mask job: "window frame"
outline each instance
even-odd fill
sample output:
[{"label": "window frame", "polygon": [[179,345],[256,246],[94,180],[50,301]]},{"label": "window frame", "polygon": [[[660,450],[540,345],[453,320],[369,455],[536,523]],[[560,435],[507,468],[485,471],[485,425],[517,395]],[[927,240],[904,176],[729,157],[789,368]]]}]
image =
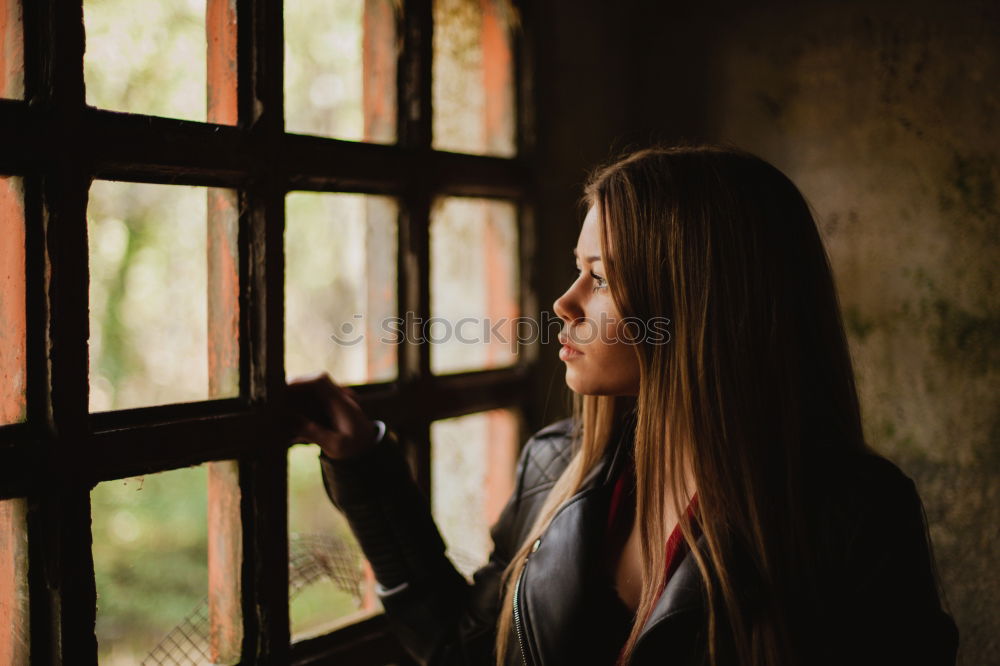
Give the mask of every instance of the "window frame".
[{"label": "window frame", "polygon": [[[243,649],[241,663],[307,663],[334,656],[347,665],[407,661],[379,615],[322,636],[290,644],[287,576],[273,573],[288,570],[287,449],[275,443],[274,406],[284,387],[284,197],[291,190],[385,194],[396,198],[399,204],[397,271],[398,309],[426,320],[430,317],[429,225],[432,202],[441,195],[504,198],[517,204],[521,315],[537,313],[532,161],[534,138],[531,88],[529,3],[513,0],[521,22],[512,39],[517,156],[506,158],[450,153],[431,149],[432,0],[406,0],[396,24],[401,46],[397,70],[397,144],[360,143],[284,132],[283,3],[270,0],[234,0],[237,22],[237,125],[231,126],[95,109],[86,105],[83,68],[84,41],[83,0],[23,0],[24,100],[0,100],[0,174],[23,177],[26,235],[27,421],[0,428],[0,498],[27,497],[31,660],[69,663],[97,654],[96,605],[89,493],[98,482],[219,460],[238,460],[241,498]],[[238,192],[240,397],[89,414],[88,409],[88,252],[86,215],[89,185],[93,178],[231,188]],[[435,420],[503,407],[518,409],[522,431],[537,415],[531,399],[538,344],[522,345],[516,366],[441,376],[431,375],[427,343],[400,345],[396,381],[354,387],[367,414],[390,421],[403,438],[419,486],[430,496],[430,424]]]}]

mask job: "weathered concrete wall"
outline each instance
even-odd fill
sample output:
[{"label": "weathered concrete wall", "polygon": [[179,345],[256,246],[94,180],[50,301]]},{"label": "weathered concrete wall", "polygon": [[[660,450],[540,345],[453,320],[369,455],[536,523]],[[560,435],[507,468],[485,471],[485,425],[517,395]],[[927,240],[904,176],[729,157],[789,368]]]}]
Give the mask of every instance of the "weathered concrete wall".
[{"label": "weathered concrete wall", "polygon": [[[832,259],[859,380],[868,440],[914,479],[923,498],[946,595],[961,631],[961,661],[966,664],[1000,663],[1000,348],[1000,292],[996,274],[1000,259],[1000,7],[994,2],[910,2],[891,5],[852,0],[838,3],[729,3],[682,15],[670,7],[643,8],[635,15],[642,24],[644,81],[635,98],[645,114],[634,121],[655,138],[686,137],[730,142],[761,155],[789,174],[813,205]],[[703,115],[687,113],[688,122],[670,128],[660,122],[671,107],[695,99]],[[676,34],[685,35],[685,47],[696,43],[690,58],[678,55]],[[680,86],[672,72],[686,71]]]}]

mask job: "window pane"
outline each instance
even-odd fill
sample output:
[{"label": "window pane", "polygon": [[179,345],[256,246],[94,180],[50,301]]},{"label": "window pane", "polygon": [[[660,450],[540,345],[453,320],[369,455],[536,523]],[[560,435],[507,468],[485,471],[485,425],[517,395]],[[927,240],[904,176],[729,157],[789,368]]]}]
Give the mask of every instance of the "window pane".
[{"label": "window pane", "polygon": [[489,529],[495,522],[514,489],[514,476],[518,451],[519,423],[515,413],[505,408],[433,422],[431,428],[432,456],[432,510],[437,524],[448,547],[450,557],[460,571],[467,576],[487,562],[492,546]]},{"label": "window pane", "polygon": [[[99,411],[205,399],[209,396],[209,365],[208,304],[214,308],[235,307],[235,299],[208,295],[208,248],[207,201],[218,193],[208,188],[97,181],[91,186],[88,218],[90,269],[90,410]],[[236,395],[238,387],[229,361],[219,359],[219,379],[211,398]],[[212,276],[235,289],[235,262]],[[213,335],[235,335],[234,324],[213,326]],[[215,218],[212,229],[224,236],[235,233],[231,225],[228,233]],[[235,323],[239,313],[224,312],[220,318]],[[211,258],[214,263],[225,252],[214,245]],[[213,207],[213,216],[224,216],[226,208]]]},{"label": "window pane", "polygon": [[26,419],[26,337],[25,230],[22,180],[16,177],[0,176],[0,232],[4,242],[0,247],[0,383],[0,425],[22,422]]},{"label": "window pane", "polygon": [[516,13],[509,0],[434,0],[433,71],[432,96],[433,110],[433,147],[442,150],[509,157],[516,153],[515,118],[511,32],[517,24]]},{"label": "window pane", "polygon": [[313,446],[294,446],[289,451],[288,463],[289,475],[289,593],[292,639],[296,641],[327,632],[336,627],[358,620],[383,610],[374,592],[374,577],[344,517],[333,505],[324,490],[318,448]]},{"label": "window pane", "polygon": [[22,498],[0,500],[0,616],[4,620],[0,624],[0,664],[15,666],[27,665],[29,661],[30,634],[29,629],[29,594],[27,580],[28,553],[26,520],[27,502]]},{"label": "window pane", "polygon": [[396,139],[396,72],[397,50],[395,7],[400,3],[394,0],[298,0],[284,4],[285,54],[285,121],[287,131],[353,140],[389,143]]},{"label": "window pane", "polygon": [[98,598],[96,630],[101,663],[234,663],[236,659],[213,659],[210,641],[208,583],[209,536],[207,527],[208,467],[203,465],[166,472],[100,483],[91,491],[94,566]]},{"label": "window pane", "polygon": [[86,49],[84,61],[87,103],[100,108],[201,121],[206,121],[206,79],[207,57],[206,22],[207,0],[84,0],[84,18],[86,33]]},{"label": "window pane", "polygon": [[24,59],[23,26],[21,0],[0,0],[0,97],[4,98],[21,99],[24,95]]},{"label": "window pane", "polygon": [[325,369],[339,384],[350,384],[391,380],[397,375],[396,330],[401,329],[390,320],[396,315],[396,281],[397,207],[394,199],[379,196],[296,192],[286,198],[285,262],[286,294],[286,374],[288,378]]},{"label": "window pane", "polygon": [[432,214],[430,233],[431,257],[431,322],[424,326],[424,335],[431,344],[431,370],[438,374],[510,365],[516,361],[515,318],[519,317],[518,250],[516,208],[513,204],[494,200],[452,197],[439,200]]}]

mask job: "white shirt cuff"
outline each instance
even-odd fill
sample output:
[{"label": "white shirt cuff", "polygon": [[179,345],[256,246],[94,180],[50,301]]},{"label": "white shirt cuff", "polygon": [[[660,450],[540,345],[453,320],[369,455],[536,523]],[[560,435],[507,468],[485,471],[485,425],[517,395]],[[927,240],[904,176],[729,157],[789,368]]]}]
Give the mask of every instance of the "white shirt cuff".
[{"label": "white shirt cuff", "polygon": [[405,581],[397,585],[390,588],[386,588],[376,581],[375,588],[376,593],[381,599],[402,591],[409,587],[409,582]]}]

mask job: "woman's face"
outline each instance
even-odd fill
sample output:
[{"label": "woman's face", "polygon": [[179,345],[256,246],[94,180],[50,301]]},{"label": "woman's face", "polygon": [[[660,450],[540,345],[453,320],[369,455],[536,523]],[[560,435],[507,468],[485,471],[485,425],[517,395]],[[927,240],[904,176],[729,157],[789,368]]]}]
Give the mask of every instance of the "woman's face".
[{"label": "woman's face", "polygon": [[584,395],[639,395],[639,365],[633,345],[625,341],[627,337],[620,334],[621,317],[614,302],[607,282],[600,244],[600,231],[597,207],[592,205],[584,220],[574,253],[579,274],[564,294],[554,302],[554,311],[564,323],[559,338],[563,344],[559,354],[566,365],[566,383],[572,391]]}]

